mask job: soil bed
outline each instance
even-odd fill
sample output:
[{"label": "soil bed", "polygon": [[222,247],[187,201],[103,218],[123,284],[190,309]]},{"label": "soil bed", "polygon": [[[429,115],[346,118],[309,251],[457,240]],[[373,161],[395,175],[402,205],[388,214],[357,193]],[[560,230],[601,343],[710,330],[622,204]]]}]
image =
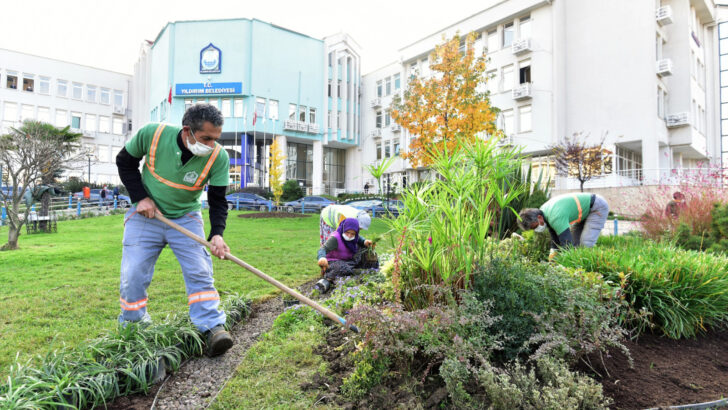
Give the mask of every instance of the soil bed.
[{"label": "soil bed", "polygon": [[[589,374],[602,383],[605,395],[614,399],[614,409],[642,409],[654,407],[698,403],[718,400],[727,396],[728,387],[728,331],[722,330],[695,339],[685,340],[674,340],[652,335],[644,335],[636,342],[625,342],[634,360],[634,369],[630,368],[626,357],[620,353],[604,359],[610,376],[603,371],[598,357],[593,357],[592,362],[604,377],[600,378],[583,364],[577,370]],[[302,389],[318,389],[325,392],[319,398],[320,402],[336,404],[344,408],[385,408],[394,403],[408,407],[438,408],[448,397],[443,381],[437,374],[438,370],[434,367],[422,385],[419,380],[411,380],[395,375],[394,379],[374,388],[370,395],[354,403],[340,395],[341,382],[352,373],[354,365],[347,355],[354,350],[353,343],[349,342],[347,333],[333,327],[327,337],[327,343],[313,350],[330,364],[327,375],[316,375],[312,381],[301,385]]]},{"label": "soil bed", "polygon": [[[599,367],[599,358],[592,358],[592,362],[604,378],[595,377],[603,384],[605,394],[615,400],[613,408],[626,409],[637,409],[653,407],[690,404],[713,401],[726,397],[728,393],[728,330],[720,330],[692,339],[674,340],[654,335],[643,335],[635,342],[625,342],[634,360],[634,368],[630,369],[626,357],[619,352],[604,360],[609,376]],[[584,366],[581,370],[588,374],[593,374]]]},{"label": "soil bed", "polygon": [[258,212],[254,213],[239,214],[238,218],[253,218],[255,219],[260,218],[299,218],[308,217],[312,214],[291,213],[285,212]]}]

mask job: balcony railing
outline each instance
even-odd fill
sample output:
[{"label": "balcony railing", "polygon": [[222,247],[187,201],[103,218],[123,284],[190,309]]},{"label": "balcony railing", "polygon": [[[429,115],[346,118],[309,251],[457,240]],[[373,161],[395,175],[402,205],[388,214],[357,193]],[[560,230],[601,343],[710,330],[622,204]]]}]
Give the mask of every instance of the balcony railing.
[{"label": "balcony railing", "polygon": [[371,108],[377,108],[381,107],[382,103],[381,102],[381,98],[375,98],[370,101]]},{"label": "balcony railing", "polygon": [[531,83],[523,83],[513,88],[512,93],[512,99],[519,100],[528,99],[532,98],[531,91]]},{"label": "balcony railing", "polygon": [[293,120],[285,120],[283,126],[283,130],[297,131],[298,129],[297,121]]},{"label": "balcony railing", "polygon": [[525,39],[521,39],[513,42],[512,47],[512,53],[518,55],[528,52],[532,51],[531,46],[531,41],[530,37]]},{"label": "balcony railing", "polygon": [[673,21],[672,19],[673,15],[671,6],[668,5],[660,7],[656,10],[656,17],[657,23],[661,26],[667,25],[672,23]]},{"label": "balcony railing", "polygon": [[658,75],[662,77],[669,76],[672,74],[672,70],[673,66],[672,60],[665,58],[667,59],[662,59],[657,61],[656,66],[656,71]]},{"label": "balcony railing", "polygon": [[683,112],[679,113],[669,114],[665,119],[667,128],[673,128],[678,127],[685,126],[690,124],[689,112]]},{"label": "balcony railing", "polygon": [[401,130],[401,126],[399,124],[393,123],[390,126],[390,130],[393,132],[400,132]]}]

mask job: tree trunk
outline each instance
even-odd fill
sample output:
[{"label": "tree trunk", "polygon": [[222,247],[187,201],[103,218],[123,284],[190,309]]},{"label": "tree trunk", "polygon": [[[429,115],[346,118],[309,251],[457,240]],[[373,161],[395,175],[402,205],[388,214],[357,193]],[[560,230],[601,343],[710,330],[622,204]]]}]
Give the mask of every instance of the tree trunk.
[{"label": "tree trunk", "polygon": [[584,190],[584,185],[585,181],[584,180],[580,180],[580,190],[583,194]]},{"label": "tree trunk", "polygon": [[[42,195],[40,212],[37,214],[40,216],[47,216],[51,213],[49,212],[50,208],[51,197],[50,193],[46,190]],[[49,221],[43,220],[39,222],[39,229],[44,232],[50,232],[49,225]]]},{"label": "tree trunk", "polygon": [[8,242],[0,248],[0,250],[14,250],[18,249],[18,238],[20,234],[20,227],[11,221],[9,225]]}]

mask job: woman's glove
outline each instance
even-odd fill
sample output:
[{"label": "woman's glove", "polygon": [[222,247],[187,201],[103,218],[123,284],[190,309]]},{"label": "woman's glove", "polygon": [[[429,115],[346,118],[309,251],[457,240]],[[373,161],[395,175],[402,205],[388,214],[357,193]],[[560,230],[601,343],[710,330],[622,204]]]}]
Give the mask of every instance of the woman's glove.
[{"label": "woman's glove", "polygon": [[323,269],[328,269],[329,266],[328,261],[325,257],[323,257],[318,260],[318,266],[319,266]]}]

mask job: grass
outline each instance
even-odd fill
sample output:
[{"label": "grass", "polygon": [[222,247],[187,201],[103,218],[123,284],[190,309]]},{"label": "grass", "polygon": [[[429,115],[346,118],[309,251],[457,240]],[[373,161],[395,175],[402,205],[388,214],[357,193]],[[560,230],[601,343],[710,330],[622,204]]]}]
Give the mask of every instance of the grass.
[{"label": "grass", "polygon": [[[115,327],[119,310],[119,274],[123,228],[123,215],[108,216],[60,222],[56,234],[21,235],[19,242],[20,250],[0,253],[0,339],[0,376],[5,377],[9,366],[15,362],[17,352],[20,360],[46,353],[63,345],[76,346]],[[318,246],[318,216],[314,215],[305,218],[277,219],[258,219],[236,218],[239,212],[231,211],[225,236],[233,254],[289,286],[295,286],[317,277],[320,271],[315,263]],[[187,299],[180,267],[170,249],[166,247],[158,260],[149,292],[148,310],[153,319],[162,319],[168,315],[187,311]],[[233,292],[255,299],[276,293],[277,289],[232,262],[214,259],[215,285],[221,294]],[[385,232],[386,228],[382,219],[374,219],[368,234]],[[7,228],[2,227],[0,235],[7,236]]]},{"label": "grass", "polygon": [[[601,273],[608,279],[620,283],[620,274],[627,275],[626,298],[636,310],[644,309],[652,314],[651,322],[667,336],[675,339],[694,336],[707,330],[728,323],[728,257],[703,252],[687,251],[665,243],[657,243],[634,236],[601,237],[597,248],[575,248],[559,253],[557,260],[560,264]],[[637,331],[644,330],[638,326]]]}]

